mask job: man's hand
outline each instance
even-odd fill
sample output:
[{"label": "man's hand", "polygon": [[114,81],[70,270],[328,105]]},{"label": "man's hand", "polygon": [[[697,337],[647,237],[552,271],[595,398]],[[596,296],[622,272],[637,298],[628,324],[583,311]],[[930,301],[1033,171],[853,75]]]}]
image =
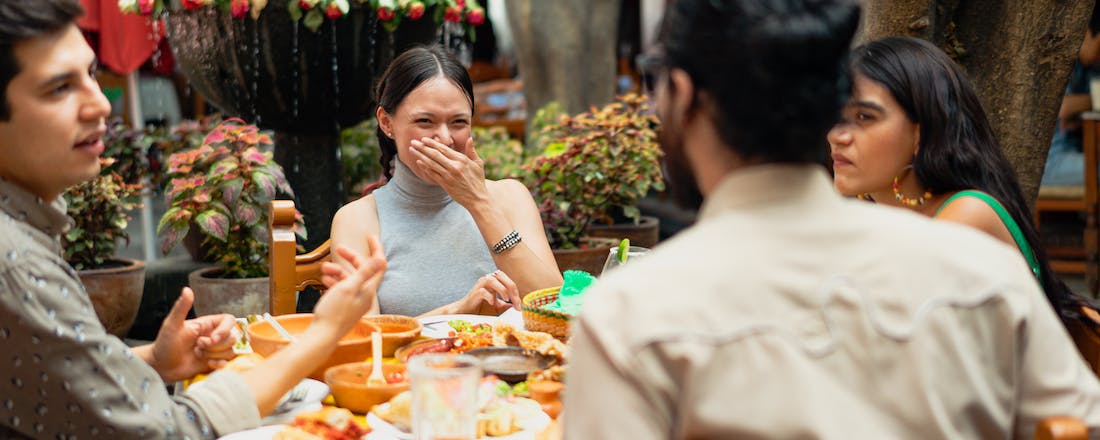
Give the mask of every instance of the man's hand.
[{"label": "man's hand", "polygon": [[148,361],[166,382],[188,379],[198,374],[208,372],[235,357],[232,348],[235,341],[231,336],[231,330],[235,325],[234,316],[227,314],[202,316],[191,320],[186,320],[187,313],[191,308],[194,298],[194,294],[191,289],[185,287],[180,296],[163,322],[157,338],[153,343]]}]

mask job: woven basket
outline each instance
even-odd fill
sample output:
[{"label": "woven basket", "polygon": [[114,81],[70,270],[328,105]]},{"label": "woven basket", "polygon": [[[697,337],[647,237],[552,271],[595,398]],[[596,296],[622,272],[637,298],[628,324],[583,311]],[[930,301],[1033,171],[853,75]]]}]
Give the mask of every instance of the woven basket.
[{"label": "woven basket", "polygon": [[524,296],[522,303],[522,314],[526,330],[545,332],[559,338],[567,338],[569,334],[569,320],[573,316],[545,308],[548,305],[556,301],[560,286],[531,292]]}]

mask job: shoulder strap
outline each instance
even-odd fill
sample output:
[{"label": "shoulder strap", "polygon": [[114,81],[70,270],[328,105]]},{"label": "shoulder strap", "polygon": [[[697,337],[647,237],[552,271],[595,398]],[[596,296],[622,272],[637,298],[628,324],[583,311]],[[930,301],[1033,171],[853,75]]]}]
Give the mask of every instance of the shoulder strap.
[{"label": "shoulder strap", "polygon": [[1037,259],[1021,229],[1016,222],[999,201],[998,201],[990,195],[981,191],[973,190],[964,190],[956,193],[946,200],[936,212],[933,217],[939,216],[940,212],[955,200],[964,197],[974,197],[984,202],[992,208],[1010,233],[1022,254],[1023,254],[1029,266],[1037,278],[1042,279]]}]

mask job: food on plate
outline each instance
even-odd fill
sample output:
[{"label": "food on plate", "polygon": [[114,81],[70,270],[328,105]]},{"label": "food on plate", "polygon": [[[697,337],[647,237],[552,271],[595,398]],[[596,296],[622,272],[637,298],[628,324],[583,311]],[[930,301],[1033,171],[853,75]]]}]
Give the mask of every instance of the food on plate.
[{"label": "food on plate", "polygon": [[[247,353],[245,354],[239,354],[233,359],[222,365],[219,369],[225,369],[238,372],[242,372],[251,369],[265,358],[257,353]],[[185,380],[183,384],[185,389],[204,380],[208,376],[205,374],[199,374],[188,380]]]},{"label": "food on plate", "polygon": [[[493,376],[489,376],[482,379],[478,389],[479,414],[478,419],[478,437],[495,437],[508,435],[529,428],[535,428],[534,424],[546,419],[540,417],[542,409],[539,403],[527,398],[517,396],[515,392],[519,387],[514,388]],[[386,404],[376,406],[370,411],[383,420],[406,432],[411,431],[411,417],[412,393],[407,391],[397,395]]]},{"label": "food on plate", "polygon": [[493,332],[493,346],[517,346],[546,355],[552,356],[563,363],[567,358],[567,345],[548,333],[515,329],[511,325],[504,323],[498,323]]},{"label": "food on plate", "polygon": [[299,414],[295,418],[290,427],[280,431],[274,436],[274,440],[310,440],[314,439],[335,440],[358,440],[371,431],[369,428],[355,420],[353,414],[347,409],[331,407],[326,407],[321,410]]},{"label": "food on plate", "polygon": [[448,334],[456,339],[451,352],[460,353],[477,348],[489,346],[493,345],[493,327],[486,323],[473,324],[464,320],[452,320],[447,323],[453,330]]},{"label": "food on plate", "polygon": [[405,391],[391,398],[387,405],[377,405],[370,410],[381,419],[393,425],[403,431],[411,431],[411,417],[412,395],[410,391]]},{"label": "food on plate", "polygon": [[527,382],[547,381],[554,382],[564,382],[564,378],[566,369],[565,365],[556,365],[544,370],[539,370],[528,374]]}]

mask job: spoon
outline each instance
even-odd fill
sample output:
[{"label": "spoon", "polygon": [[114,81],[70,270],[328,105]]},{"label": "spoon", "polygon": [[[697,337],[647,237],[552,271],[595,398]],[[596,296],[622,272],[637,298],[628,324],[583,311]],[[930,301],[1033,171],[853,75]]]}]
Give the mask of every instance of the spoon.
[{"label": "spoon", "polygon": [[367,386],[378,386],[385,385],[386,381],[383,375],[381,364],[383,359],[382,354],[382,337],[381,332],[376,331],[372,333],[372,371],[367,380]]}]

